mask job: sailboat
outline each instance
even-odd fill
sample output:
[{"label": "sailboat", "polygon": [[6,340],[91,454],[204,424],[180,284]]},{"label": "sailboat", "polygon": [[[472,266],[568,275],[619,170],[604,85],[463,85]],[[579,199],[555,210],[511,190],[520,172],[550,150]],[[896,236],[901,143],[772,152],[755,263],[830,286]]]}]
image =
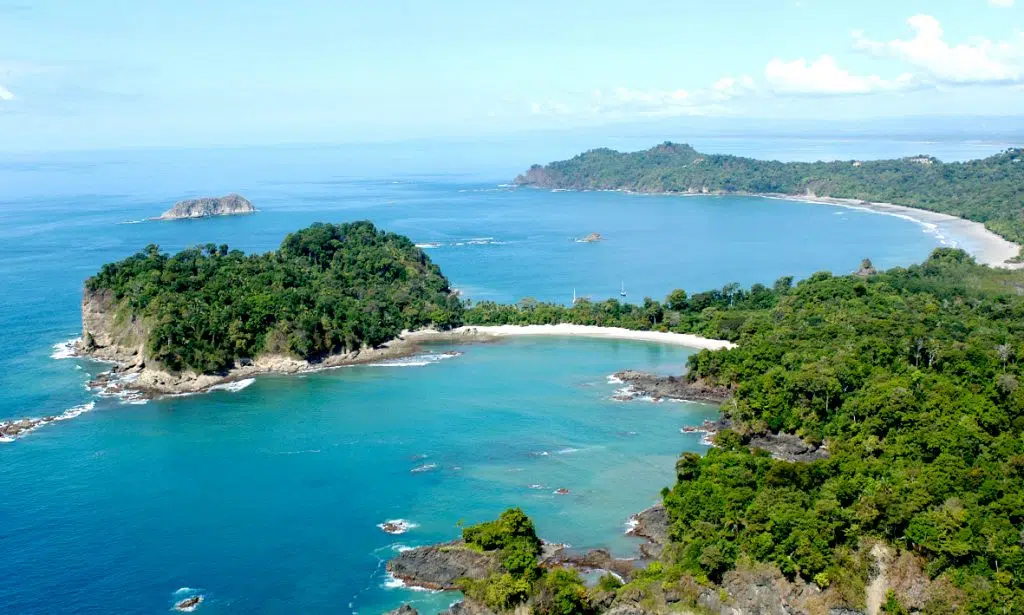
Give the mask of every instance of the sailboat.
[{"label": "sailboat", "polygon": [[627,296],[627,294],[624,287],[624,280],[622,283],[620,294],[620,296],[625,297]]}]

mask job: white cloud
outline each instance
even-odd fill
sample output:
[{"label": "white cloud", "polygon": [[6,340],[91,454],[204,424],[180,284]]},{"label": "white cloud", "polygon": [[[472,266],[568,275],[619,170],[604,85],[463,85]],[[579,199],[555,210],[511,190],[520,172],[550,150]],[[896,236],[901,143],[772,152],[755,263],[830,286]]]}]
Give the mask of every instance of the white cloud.
[{"label": "white cloud", "polygon": [[1013,7],[1015,0],[989,0],[989,3],[994,6],[1001,7]]},{"label": "white cloud", "polygon": [[885,43],[866,38],[861,31],[853,31],[856,47],[875,54],[896,57],[927,73],[928,77],[939,82],[953,84],[1012,83],[1024,80],[1024,34],[1018,41],[996,42],[982,38],[973,39],[970,43],[951,45],[942,38],[944,34],[939,21],[931,16],[922,14],[911,17],[906,21],[916,35],[910,40],[897,39]]},{"label": "white cloud", "polygon": [[711,95],[715,100],[724,101],[755,92],[757,88],[753,79],[748,76],[744,76],[736,78],[726,76],[720,79],[714,83],[711,89]]},{"label": "white cloud", "polygon": [[15,95],[11,91],[0,85],[0,100],[5,101],[10,101],[15,99]]},{"label": "white cloud", "polygon": [[832,56],[824,55],[809,64],[804,58],[787,62],[777,58],[770,61],[765,69],[765,78],[773,90],[778,93],[831,95],[854,94],[865,94],[880,91],[889,91],[909,87],[912,83],[912,77],[907,73],[894,80],[887,80],[875,75],[861,76],[852,74],[838,66]]}]

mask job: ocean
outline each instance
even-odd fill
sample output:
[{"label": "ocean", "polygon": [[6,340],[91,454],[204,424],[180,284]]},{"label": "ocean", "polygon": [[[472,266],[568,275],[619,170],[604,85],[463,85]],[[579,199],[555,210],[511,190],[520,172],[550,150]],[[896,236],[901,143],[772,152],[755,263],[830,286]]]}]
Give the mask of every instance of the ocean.
[{"label": "ocean", "polygon": [[[837,207],[746,197],[664,197],[513,189],[506,184],[529,163],[570,155],[565,144],[543,150],[449,143],[430,146],[378,146],[243,148],[3,155],[0,168],[0,419],[66,414],[70,417],[0,446],[0,603],[8,613],[165,613],[177,599],[198,591],[206,597],[199,613],[378,613],[410,600],[426,610],[447,606],[456,596],[404,589],[386,576],[382,563],[398,549],[453,538],[460,522],[483,521],[516,504],[535,518],[542,537],[580,547],[605,546],[626,557],[637,547],[623,532],[629,515],[650,505],[673,479],[673,461],[682,451],[705,451],[698,435],[679,431],[716,415],[714,407],[696,403],[615,402],[610,373],[628,368],[679,374],[691,350],[637,342],[573,339],[524,339],[460,347],[462,356],[441,360],[437,354],[382,365],[354,367],[292,377],[261,377],[230,390],[133,404],[92,394],[84,385],[104,365],[63,357],[60,344],[78,335],[82,282],[102,265],[155,243],[168,252],[208,241],[254,252],[274,249],[287,233],[317,221],[369,220],[418,242],[470,300],[514,301],[524,297],[568,303],[572,296],[616,297],[624,284],[630,301],[663,297],[675,287],[695,292],[737,281],[744,285],[820,271],[850,272],[867,256],[880,268],[920,262],[934,247],[958,242],[908,220]],[[787,159],[876,157],[935,152],[947,160],[975,157],[1003,149],[998,143],[708,139],[694,144],[704,150]],[[250,197],[259,214],[194,221],[148,222],[180,198],[231,191]],[[415,526],[401,536],[384,534],[376,525],[388,519],[406,519]],[[593,231],[606,239],[589,245],[573,241]]]}]

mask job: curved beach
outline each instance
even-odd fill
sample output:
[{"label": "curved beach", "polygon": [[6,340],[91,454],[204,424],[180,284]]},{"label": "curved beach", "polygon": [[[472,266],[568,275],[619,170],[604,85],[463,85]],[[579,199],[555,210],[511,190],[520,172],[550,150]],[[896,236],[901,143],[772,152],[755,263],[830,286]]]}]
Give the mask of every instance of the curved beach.
[{"label": "curved beach", "polygon": [[454,342],[478,340],[482,341],[521,336],[546,336],[579,337],[641,341],[675,345],[698,349],[716,350],[732,348],[736,345],[729,341],[706,338],[696,335],[667,332],[630,330],[625,328],[570,324],[563,323],[550,325],[518,325],[466,326],[443,332],[429,330],[406,333],[403,338],[417,342],[440,341]]},{"label": "curved beach", "polygon": [[986,228],[984,224],[951,215],[889,203],[870,202],[854,199],[778,194],[764,194],[764,198],[837,206],[907,219],[930,229],[938,236],[952,241],[951,247],[959,247],[973,255],[979,263],[995,267],[1010,269],[1024,268],[1024,263],[1016,263],[1006,262],[1019,254],[1021,246],[1006,239]]}]

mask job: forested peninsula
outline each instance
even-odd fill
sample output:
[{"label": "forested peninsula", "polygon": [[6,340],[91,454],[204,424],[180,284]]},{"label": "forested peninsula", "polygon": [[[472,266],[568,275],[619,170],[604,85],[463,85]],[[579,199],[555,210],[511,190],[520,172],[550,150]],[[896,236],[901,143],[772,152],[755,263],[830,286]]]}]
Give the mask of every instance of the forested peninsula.
[{"label": "forested peninsula", "polygon": [[645,151],[624,153],[605,148],[588,151],[568,160],[533,166],[514,181],[519,185],[558,189],[595,190],[625,190],[646,193],[716,193],[775,194],[840,198],[895,204],[942,213],[982,223],[991,231],[1014,243],[1024,244],[1024,149],[1016,148],[979,160],[945,163],[928,155],[891,160],[820,162],[813,163],[768,161],[728,155],[703,154],[688,145],[667,142]]},{"label": "forested peninsula", "polygon": [[[943,248],[922,264],[878,273],[867,262],[857,274],[838,276],[823,271],[794,284],[790,277],[744,290],[733,284],[720,290],[693,294],[675,290],[666,300],[625,307],[614,300],[568,307],[525,301],[511,307],[482,302],[466,312],[466,322],[481,324],[575,322],[691,332],[738,341],[734,349],[699,352],[690,358],[685,379],[733,392],[722,409],[732,428],[720,430],[707,456],[684,454],[676,465],[677,482],[661,492],[668,515],[670,542],[659,559],[622,586],[571,592],[584,605],[574,612],[603,612],[613,604],[638,608],[621,612],[665,612],[681,606],[709,607],[708,596],[723,595],[727,606],[740,604],[739,588],[761,583],[764,604],[784,604],[794,613],[864,613],[873,598],[891,613],[1024,613],[1024,297],[1024,274],[977,265],[965,252]],[[829,453],[813,462],[788,462],[749,446],[754,439],[777,432],[795,434]],[[519,583],[512,599],[507,578],[489,591],[477,581],[465,587],[499,611],[516,600],[547,605],[545,581]]]},{"label": "forested peninsula", "polygon": [[[375,358],[379,347],[398,337],[401,331],[429,327],[443,329],[461,322],[463,308],[446,278],[424,252],[403,236],[378,230],[370,221],[336,225],[319,223],[288,235],[276,251],[250,255],[215,244],[186,249],[171,257],[154,245],[122,261],[106,265],[84,285],[82,351],[89,355],[114,360],[126,366],[168,376],[160,380],[143,380],[143,385],[159,390],[162,382],[172,392],[183,374],[200,375],[277,371],[267,362],[276,360],[294,368],[340,357],[346,360]],[[198,389],[215,382],[215,378],[197,382],[195,377],[186,380]]]}]

